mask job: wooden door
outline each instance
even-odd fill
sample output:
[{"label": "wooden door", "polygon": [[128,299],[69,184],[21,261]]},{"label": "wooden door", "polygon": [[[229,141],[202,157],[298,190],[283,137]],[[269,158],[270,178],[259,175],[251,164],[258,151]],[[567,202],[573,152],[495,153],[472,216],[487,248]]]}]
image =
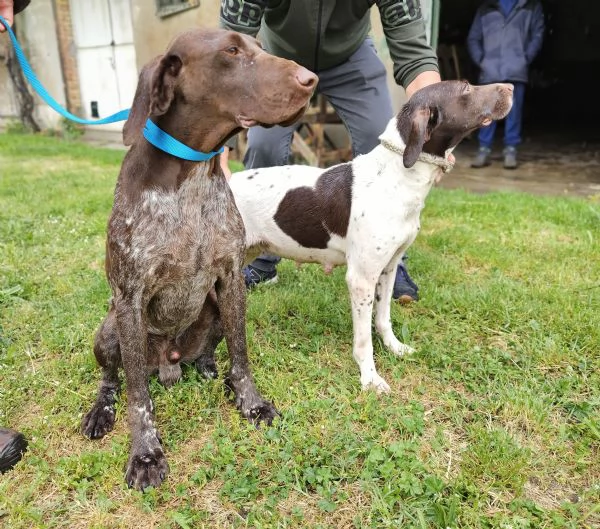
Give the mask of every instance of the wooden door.
[{"label": "wooden door", "polygon": [[[137,73],[130,3],[130,0],[87,0],[70,2],[77,56],[81,95],[84,117],[89,118],[102,118],[120,110],[131,106],[137,82]],[[107,130],[122,130],[123,122],[100,126]]]}]

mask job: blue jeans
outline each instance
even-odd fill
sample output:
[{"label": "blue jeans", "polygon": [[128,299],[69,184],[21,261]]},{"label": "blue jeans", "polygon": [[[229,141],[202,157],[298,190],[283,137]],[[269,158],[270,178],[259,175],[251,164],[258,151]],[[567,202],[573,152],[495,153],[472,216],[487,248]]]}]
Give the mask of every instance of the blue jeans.
[{"label": "blue jeans", "polygon": [[[511,110],[505,119],[504,142],[504,146],[516,146],[521,143],[522,114],[524,101],[525,89],[526,84],[522,82],[514,82],[513,103]],[[493,121],[491,124],[480,129],[478,136],[480,146],[484,147],[491,148],[493,143],[497,122]]]}]

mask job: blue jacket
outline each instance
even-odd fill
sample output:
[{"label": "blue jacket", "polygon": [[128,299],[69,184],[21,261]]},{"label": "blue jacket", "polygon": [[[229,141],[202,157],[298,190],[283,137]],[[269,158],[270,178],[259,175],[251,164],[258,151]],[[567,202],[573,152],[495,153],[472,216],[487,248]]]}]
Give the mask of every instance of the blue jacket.
[{"label": "blue jacket", "polygon": [[538,0],[519,0],[506,18],[497,0],[484,0],[477,12],[468,36],[467,45],[471,57],[480,69],[479,82],[483,84],[506,81],[527,82],[529,65],[541,49],[544,31],[544,18],[541,5]]}]

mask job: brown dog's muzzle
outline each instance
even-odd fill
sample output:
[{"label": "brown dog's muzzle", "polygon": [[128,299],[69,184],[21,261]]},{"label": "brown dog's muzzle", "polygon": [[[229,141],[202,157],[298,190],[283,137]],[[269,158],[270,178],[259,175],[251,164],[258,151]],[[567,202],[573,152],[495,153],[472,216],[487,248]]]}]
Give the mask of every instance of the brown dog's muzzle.
[{"label": "brown dog's muzzle", "polygon": [[[297,70],[294,77],[297,82],[298,88],[297,98],[300,100],[300,109],[292,116],[280,123],[280,126],[288,126],[299,120],[305,112],[309,105],[310,101],[318,82],[318,78],[314,73],[299,65],[297,65]],[[292,108],[297,105],[291,104]]]},{"label": "brown dog's muzzle", "polygon": [[295,77],[299,84],[301,88],[307,91],[311,95],[315,88],[318,81],[318,77],[312,72],[302,66],[298,65],[298,69],[296,73]]}]

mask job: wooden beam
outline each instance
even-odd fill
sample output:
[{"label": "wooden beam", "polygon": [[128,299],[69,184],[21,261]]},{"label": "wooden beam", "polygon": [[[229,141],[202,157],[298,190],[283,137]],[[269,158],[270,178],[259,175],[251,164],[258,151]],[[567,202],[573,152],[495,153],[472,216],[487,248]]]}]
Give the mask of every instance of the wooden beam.
[{"label": "wooden beam", "polygon": [[298,153],[307,161],[309,165],[318,166],[318,160],[317,156],[300,135],[298,132],[294,132],[293,137],[292,146],[292,150]]}]

